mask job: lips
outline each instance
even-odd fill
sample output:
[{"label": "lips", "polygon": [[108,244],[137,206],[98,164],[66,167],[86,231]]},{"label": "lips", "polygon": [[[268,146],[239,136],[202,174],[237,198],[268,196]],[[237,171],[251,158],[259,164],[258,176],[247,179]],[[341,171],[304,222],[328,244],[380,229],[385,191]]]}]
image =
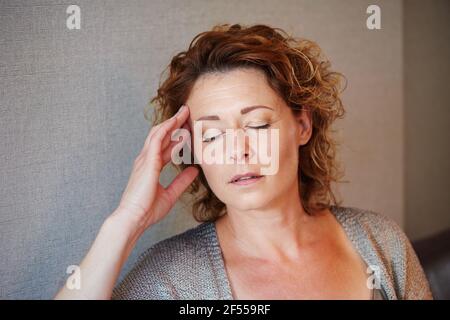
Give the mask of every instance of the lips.
[{"label": "lips", "polygon": [[262,177],[263,176],[253,172],[248,172],[250,173],[240,174],[233,176],[229,182],[230,183],[235,183],[237,182],[249,180]]}]

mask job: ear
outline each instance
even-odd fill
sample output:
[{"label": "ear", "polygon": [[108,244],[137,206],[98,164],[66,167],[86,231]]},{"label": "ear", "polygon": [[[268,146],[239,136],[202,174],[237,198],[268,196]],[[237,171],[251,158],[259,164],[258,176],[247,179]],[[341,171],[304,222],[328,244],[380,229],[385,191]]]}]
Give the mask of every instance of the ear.
[{"label": "ear", "polygon": [[295,119],[298,126],[297,141],[298,146],[307,144],[310,139],[312,135],[312,116],[310,107],[302,107],[302,110],[296,111],[294,114]]}]

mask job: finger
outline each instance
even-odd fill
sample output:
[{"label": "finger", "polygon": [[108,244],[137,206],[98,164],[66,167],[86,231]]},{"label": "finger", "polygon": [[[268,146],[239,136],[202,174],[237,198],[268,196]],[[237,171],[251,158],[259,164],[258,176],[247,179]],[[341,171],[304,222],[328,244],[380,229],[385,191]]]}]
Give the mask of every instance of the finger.
[{"label": "finger", "polygon": [[164,166],[172,160],[172,151],[175,146],[180,142],[178,141],[171,141],[170,145],[163,151],[162,160],[163,166]]},{"label": "finger", "polygon": [[171,118],[175,118],[177,123],[177,128],[178,128],[185,122],[189,115],[189,109],[186,105],[182,105],[180,108]]},{"label": "finger", "polygon": [[165,150],[168,146],[173,144],[173,140],[171,139],[175,138],[174,133],[176,130],[185,129],[180,131],[182,132],[177,133],[176,136],[177,140],[175,140],[178,144],[180,141],[180,136],[182,137],[182,141],[184,145],[189,138],[190,140],[190,133],[185,121],[180,129],[178,125],[171,129],[167,135],[163,140],[162,145],[162,149]]},{"label": "finger", "polygon": [[[163,161],[163,166],[164,166],[171,160],[173,156],[172,153],[174,152],[178,152],[183,149],[184,151],[185,149],[184,145],[189,141],[190,137],[189,133],[187,132],[183,132],[178,138],[178,140],[174,140],[174,141],[170,140],[170,144],[164,148],[163,146],[163,153],[162,157]],[[173,150],[175,146],[177,146],[175,151]]]},{"label": "finger", "polygon": [[180,108],[173,116],[166,120],[151,128],[147,137],[144,143],[144,147],[148,144],[151,139],[152,136],[158,131],[160,127],[164,125],[170,120],[176,117],[181,110],[182,112],[182,108],[183,106],[180,107]]},{"label": "finger", "polygon": [[148,156],[151,161],[156,161],[157,165],[158,165],[156,169],[159,170],[162,168],[162,153],[163,149],[162,145],[164,138],[166,138],[171,130],[176,126],[176,122],[174,117],[171,122],[170,120],[167,125],[163,126],[153,135],[151,140],[148,146],[148,150],[144,150],[144,154],[148,152]]},{"label": "finger", "polygon": [[188,122],[185,122],[182,127],[183,128],[189,131],[189,134],[190,132],[191,134],[190,129]]},{"label": "finger", "polygon": [[188,131],[190,135],[190,136],[189,139],[190,137],[191,148],[193,144],[193,136],[192,131],[190,126],[189,121],[186,121],[184,125],[183,126],[184,129],[188,130]]},{"label": "finger", "polygon": [[181,195],[187,188],[195,179],[199,172],[199,168],[192,166],[185,168],[179,175],[178,174],[168,187],[165,188],[169,200],[171,205],[172,206]]},{"label": "finger", "polygon": [[181,125],[185,122],[189,115],[189,112],[187,108],[183,108],[178,114],[170,119],[175,119],[166,126],[161,126],[153,135],[150,141],[148,149],[151,154],[156,154],[153,152],[159,152],[165,149],[170,143],[172,134],[174,130],[179,129]]},{"label": "finger", "polygon": [[157,132],[161,126],[166,125],[173,118],[169,118],[163,122],[151,128],[146,139],[144,143],[143,149],[145,149],[149,144],[151,139],[155,132]]},{"label": "finger", "polygon": [[[179,128],[189,115],[188,108],[182,106],[175,115],[170,118],[162,123],[156,126],[154,131],[149,134],[148,138],[144,144],[143,151],[144,153],[150,144],[152,139],[159,131],[168,126],[170,127],[169,133],[171,134],[176,128]],[[168,143],[167,140],[170,140],[170,135],[169,138],[164,140],[164,143],[166,147]]]},{"label": "finger", "polygon": [[187,122],[185,123],[187,128],[185,129],[189,130],[189,131],[192,135],[192,128],[189,121],[185,121]]},{"label": "finger", "polygon": [[170,144],[171,138],[172,135],[175,130],[180,129],[181,126],[185,124],[189,116],[189,111],[187,107],[184,108],[184,109],[179,112],[176,116],[177,122],[175,126],[170,130],[168,135],[163,139],[162,146],[163,150],[166,146]]}]

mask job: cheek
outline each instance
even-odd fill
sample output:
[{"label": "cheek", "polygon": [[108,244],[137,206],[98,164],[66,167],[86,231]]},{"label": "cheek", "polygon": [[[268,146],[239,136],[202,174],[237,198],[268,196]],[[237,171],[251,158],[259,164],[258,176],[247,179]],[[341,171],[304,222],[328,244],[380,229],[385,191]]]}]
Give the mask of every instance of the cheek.
[{"label": "cheek", "polygon": [[280,124],[278,131],[278,138],[276,142],[272,144],[273,143],[268,143],[268,148],[272,155],[272,152],[278,152],[280,159],[280,163],[283,158],[287,157],[291,157],[298,152],[298,147],[296,143],[298,131],[296,125],[288,121],[284,121],[286,122]]},{"label": "cheek", "polygon": [[279,150],[280,168],[283,168],[283,166],[287,169],[298,165],[298,147],[296,143],[297,132],[295,125],[291,124],[284,126],[285,130],[281,129],[280,131],[279,144]]},{"label": "cheek", "polygon": [[280,135],[280,153],[291,153],[295,150],[297,150],[297,147],[295,141],[296,133],[295,128],[291,128],[287,130],[283,130]]},{"label": "cheek", "polygon": [[217,167],[217,165],[212,165],[203,163],[201,166],[203,172],[211,188],[212,188],[216,185],[218,181],[222,181],[219,173],[222,172]]}]

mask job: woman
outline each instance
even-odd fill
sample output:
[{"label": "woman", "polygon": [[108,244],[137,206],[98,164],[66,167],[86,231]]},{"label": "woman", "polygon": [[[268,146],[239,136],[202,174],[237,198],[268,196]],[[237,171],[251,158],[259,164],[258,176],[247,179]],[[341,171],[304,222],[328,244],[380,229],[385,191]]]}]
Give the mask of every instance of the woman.
[{"label": "woman", "polygon": [[[329,71],[330,63],[322,57],[321,50],[314,42],[290,37],[281,29],[258,25],[245,28],[238,25],[220,25],[195,37],[188,49],[172,58],[168,77],[152,100],[158,107],[157,118],[134,165],[130,179],[118,207],[103,224],[95,241],[80,266],[82,283],[80,290],[61,289],[55,298],[120,299],[432,299],[429,285],[410,242],[399,226],[385,215],[368,210],[339,206],[331,189],[331,183],[339,181],[340,174],[335,157],[336,144],[330,135],[332,122],[345,115],[340,96],[341,73]],[[238,141],[224,157],[233,164],[216,161],[177,165],[181,172],[166,189],[158,183],[161,169],[173,158],[173,150],[179,141],[172,141],[171,136],[179,127],[190,131],[194,148],[194,157],[197,161],[209,147],[231,142],[226,139],[229,129],[248,132],[277,132],[276,144],[265,147],[280,161],[274,173],[262,173],[266,165],[254,160],[260,151],[246,139]],[[143,253],[134,267],[118,286],[114,287],[122,266],[143,232],[162,219],[186,189],[195,196],[193,213],[199,225],[156,244]]]}]

